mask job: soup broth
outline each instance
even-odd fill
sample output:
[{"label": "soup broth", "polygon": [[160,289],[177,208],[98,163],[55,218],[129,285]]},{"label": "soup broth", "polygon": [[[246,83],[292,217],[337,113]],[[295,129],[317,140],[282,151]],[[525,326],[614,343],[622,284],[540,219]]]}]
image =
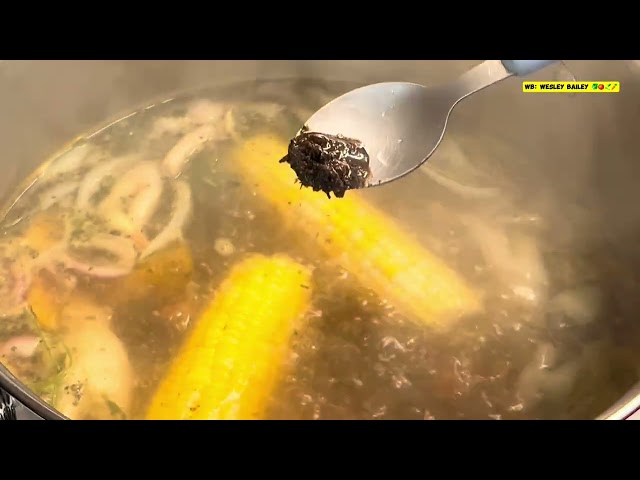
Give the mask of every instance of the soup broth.
[{"label": "soup broth", "polygon": [[[637,285],[636,272],[613,253],[605,238],[586,247],[577,239],[587,213],[576,204],[574,216],[560,218],[551,206],[550,192],[530,185],[518,173],[517,163],[527,158],[499,138],[478,137],[454,121],[441,148],[421,170],[393,184],[345,194],[383,213],[389,228],[400,228],[453,273],[446,274],[482,299],[480,307],[440,316],[437,304],[414,305],[421,295],[411,288],[393,290],[365,272],[376,270],[385,256],[391,266],[404,247],[390,241],[363,253],[360,243],[327,243],[339,229],[330,217],[322,225],[313,210],[276,208],[256,182],[246,178],[234,163],[243,144],[262,135],[281,139],[283,157],[288,142],[314,110],[357,85],[311,81],[273,81],[212,88],[151,105],[74,142],[69,149],[44,165],[6,208],[0,245],[0,359],[12,373],[46,401],[72,419],[148,419],[149,404],[199,322],[203,322],[229,273],[250,255],[285,256],[311,272],[308,307],[284,344],[257,349],[247,364],[249,384],[212,367],[198,382],[235,382],[251,391],[262,355],[278,349],[277,377],[272,387],[252,393],[265,408],[252,417],[275,419],[548,419],[595,418],[638,380],[639,334],[631,319],[637,311],[619,299],[621,286]],[[251,318],[280,313],[268,310],[268,300],[259,289],[238,297]],[[224,330],[215,344],[203,348],[238,370],[242,361],[225,349]],[[365,215],[346,225],[347,229],[374,222]],[[269,168],[291,170],[276,157]],[[244,395],[234,387],[231,404]],[[267,175],[260,182],[276,182]],[[374,246],[381,238],[367,238]]]}]

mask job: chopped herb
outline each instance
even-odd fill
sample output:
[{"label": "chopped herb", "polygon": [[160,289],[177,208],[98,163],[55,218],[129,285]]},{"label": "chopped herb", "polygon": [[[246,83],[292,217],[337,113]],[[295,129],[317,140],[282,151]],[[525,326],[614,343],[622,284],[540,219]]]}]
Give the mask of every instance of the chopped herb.
[{"label": "chopped herb", "polygon": [[112,417],[116,417],[122,419],[126,419],[126,415],[123,410],[119,407],[119,405],[111,400],[105,396],[103,396],[104,399],[109,409],[110,414]]},{"label": "chopped herb", "polygon": [[[73,396],[73,406],[77,406],[82,398],[84,387],[85,386],[81,383],[77,383],[75,384],[69,385],[68,392],[69,393]],[[65,387],[65,390],[67,390],[67,387]]]},{"label": "chopped herb", "polygon": [[366,185],[366,181],[370,174],[368,154],[362,145],[360,141],[344,137],[340,135],[336,136],[309,131],[305,125],[298,135],[291,140],[288,149],[288,154],[280,160],[280,163],[288,163],[296,174],[301,187],[310,187],[315,191],[323,191],[329,198],[332,191],[336,197],[342,198],[347,190],[361,188]]}]

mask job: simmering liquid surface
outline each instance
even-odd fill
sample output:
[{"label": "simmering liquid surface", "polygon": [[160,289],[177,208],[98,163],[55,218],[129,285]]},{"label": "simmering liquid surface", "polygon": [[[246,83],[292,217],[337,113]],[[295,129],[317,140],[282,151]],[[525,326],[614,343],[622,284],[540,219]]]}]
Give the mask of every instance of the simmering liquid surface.
[{"label": "simmering liquid surface", "polygon": [[[639,332],[632,322],[639,310],[628,300],[638,295],[636,272],[603,241],[584,247],[577,236],[594,213],[575,206],[575,215],[559,217],[551,206],[553,193],[533,187],[517,174],[517,164],[527,157],[497,138],[477,138],[453,124],[441,148],[426,167],[388,186],[347,193],[385,213],[391,227],[411,232],[425,251],[439,259],[482,299],[481,311],[421,323],[412,312],[381,296],[366,280],[344,267],[353,253],[349,244],[339,244],[333,257],[308,234],[287,221],[231,163],[232,152],[260,132],[281,138],[285,155],[287,142],[316,109],[356,84],[282,81],[244,84],[198,92],[145,108],[76,142],[70,150],[46,164],[33,184],[13,200],[0,227],[0,361],[41,397],[70,418],[143,418],[157,387],[176,358],[180,348],[230,270],[249,254],[284,254],[312,269],[311,305],[287,344],[275,388],[265,393],[263,419],[558,419],[595,417],[619,398],[638,378]],[[260,309],[260,290],[246,293],[246,303]],[[338,228],[329,220],[318,232]],[[274,160],[273,168],[290,169]],[[371,257],[371,269],[381,259]]]}]

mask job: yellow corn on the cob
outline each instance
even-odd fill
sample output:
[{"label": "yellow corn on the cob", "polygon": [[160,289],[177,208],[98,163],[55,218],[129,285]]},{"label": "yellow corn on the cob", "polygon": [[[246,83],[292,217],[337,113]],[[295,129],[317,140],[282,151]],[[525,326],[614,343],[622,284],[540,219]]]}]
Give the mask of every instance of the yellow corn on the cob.
[{"label": "yellow corn on the cob", "polygon": [[320,192],[314,192],[295,183],[296,175],[289,166],[277,162],[287,153],[287,143],[281,138],[267,133],[250,138],[231,153],[230,164],[239,171],[249,186],[278,209],[289,226],[302,230],[321,247],[330,258],[337,259],[345,269],[351,272],[361,284],[368,287],[409,316],[433,327],[442,327],[451,324],[451,319],[480,310],[481,297],[455,272],[395,224],[393,220],[366,202],[361,192],[350,191],[344,198],[329,199]]},{"label": "yellow corn on the cob", "polygon": [[311,274],[310,270],[285,256],[273,256],[251,255],[232,268],[212,300],[195,325],[153,397],[146,415],[146,419],[258,419],[262,417],[271,393],[276,384],[290,335],[309,304]]}]

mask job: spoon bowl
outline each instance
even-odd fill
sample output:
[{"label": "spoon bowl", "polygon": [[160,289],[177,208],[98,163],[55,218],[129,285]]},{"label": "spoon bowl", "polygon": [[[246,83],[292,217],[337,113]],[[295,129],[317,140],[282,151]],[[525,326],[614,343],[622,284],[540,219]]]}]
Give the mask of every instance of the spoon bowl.
[{"label": "spoon bowl", "polygon": [[550,60],[487,60],[459,77],[451,83],[427,87],[418,84],[399,82],[378,83],[353,90],[331,101],[315,113],[306,123],[310,131],[333,135],[340,135],[361,141],[369,156],[369,168],[371,173],[364,187],[380,185],[400,178],[421,166],[434,152],[442,141],[451,112],[460,101],[472,94],[515,74],[522,76],[540,69],[556,61]]}]

